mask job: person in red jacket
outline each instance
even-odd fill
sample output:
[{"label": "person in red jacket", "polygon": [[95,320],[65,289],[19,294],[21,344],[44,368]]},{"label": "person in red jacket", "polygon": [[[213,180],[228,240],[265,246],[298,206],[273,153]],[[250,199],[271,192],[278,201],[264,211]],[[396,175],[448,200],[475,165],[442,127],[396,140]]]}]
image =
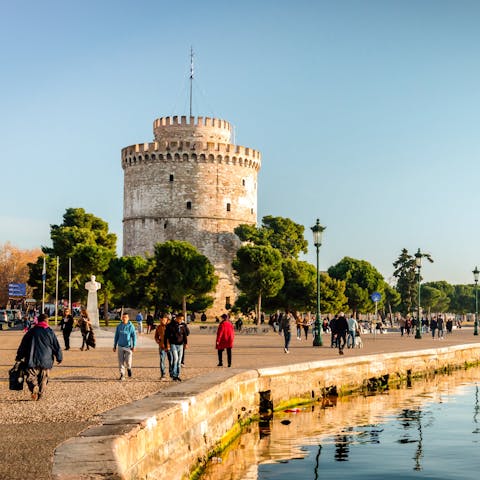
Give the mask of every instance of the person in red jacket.
[{"label": "person in red jacket", "polygon": [[223,352],[226,348],[227,354],[228,367],[231,367],[232,359],[232,351],[234,339],[234,328],[232,323],[231,323],[227,314],[221,314],[221,321],[218,327],[216,339],[216,347],[218,355],[218,366],[223,366]]}]

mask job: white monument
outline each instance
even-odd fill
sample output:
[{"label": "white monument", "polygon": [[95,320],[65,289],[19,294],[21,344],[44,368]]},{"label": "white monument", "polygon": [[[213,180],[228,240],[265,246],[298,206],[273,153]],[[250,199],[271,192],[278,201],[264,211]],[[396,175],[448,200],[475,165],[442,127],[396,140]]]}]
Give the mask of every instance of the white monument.
[{"label": "white monument", "polygon": [[99,317],[97,297],[97,290],[101,289],[101,285],[98,281],[97,283],[95,275],[91,275],[91,280],[85,283],[85,288],[88,292],[87,305],[87,312],[92,325],[95,328],[99,328]]}]

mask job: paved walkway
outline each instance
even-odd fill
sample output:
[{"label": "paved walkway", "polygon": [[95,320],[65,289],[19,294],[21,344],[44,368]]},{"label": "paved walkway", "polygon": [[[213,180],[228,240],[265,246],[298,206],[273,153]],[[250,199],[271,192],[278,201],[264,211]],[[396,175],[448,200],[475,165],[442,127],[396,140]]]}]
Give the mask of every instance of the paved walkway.
[{"label": "paved walkway", "polygon": [[[172,385],[171,381],[163,382],[159,381],[158,351],[152,335],[141,334],[138,349],[134,355],[133,378],[123,382],[118,381],[117,356],[112,352],[113,331],[100,331],[97,335],[97,349],[88,351],[79,351],[81,340],[78,331],[72,335],[72,349],[64,353],[64,362],[53,369],[46,394],[39,403],[31,401],[28,391],[16,392],[8,390],[8,370],[13,363],[17,347],[21,338],[21,331],[0,331],[0,436],[3,440],[0,467],[0,479],[50,479],[51,464],[53,452],[57,445],[97,422],[97,415],[114,407],[137,400]],[[427,334],[420,340],[394,333],[379,335],[363,335],[364,349],[345,350],[344,357],[339,356],[338,351],[330,348],[330,335],[324,336],[324,347],[313,348],[311,336],[307,341],[292,338],[289,355],[283,352],[283,338],[266,327],[258,327],[259,333],[237,334],[233,354],[232,374],[238,370],[305,362],[315,360],[337,358],[341,361],[349,356],[424,349],[471,343],[480,343],[480,337],[475,337],[471,328],[456,330],[443,340],[433,339]],[[195,325],[191,327],[190,346],[186,354],[186,366],[181,375],[184,380],[218,370],[216,352],[214,348],[216,326]]]}]

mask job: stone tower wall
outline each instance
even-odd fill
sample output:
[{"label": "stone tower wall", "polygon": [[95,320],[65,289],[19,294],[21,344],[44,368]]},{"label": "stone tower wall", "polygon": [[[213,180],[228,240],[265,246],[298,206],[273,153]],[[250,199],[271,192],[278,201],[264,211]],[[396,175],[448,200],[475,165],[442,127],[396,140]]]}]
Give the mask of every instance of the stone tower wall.
[{"label": "stone tower wall", "polygon": [[231,263],[241,242],[232,231],[241,223],[255,224],[257,219],[257,174],[262,160],[259,151],[219,141],[231,139],[232,126],[224,120],[197,117],[167,117],[155,120],[154,125],[155,142],[129,146],[122,150],[122,166],[124,170],[124,222],[123,255],[145,255],[153,252],[153,245],[170,240],[183,240],[189,242],[210,259],[219,276],[214,307],[210,313],[217,315],[225,308],[226,297],[230,298],[232,304],[236,297]]}]

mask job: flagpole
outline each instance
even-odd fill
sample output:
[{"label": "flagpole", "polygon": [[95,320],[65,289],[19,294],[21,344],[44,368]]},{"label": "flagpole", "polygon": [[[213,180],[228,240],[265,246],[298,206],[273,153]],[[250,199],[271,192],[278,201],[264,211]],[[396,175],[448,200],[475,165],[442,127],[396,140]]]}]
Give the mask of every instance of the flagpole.
[{"label": "flagpole", "polygon": [[57,260],[56,273],[56,286],[55,305],[55,325],[57,325],[58,304],[58,293],[59,273],[59,258],[57,255],[56,260]]},{"label": "flagpole", "polygon": [[45,256],[43,256],[43,260],[42,277],[42,309],[41,313],[43,314],[45,310],[45,291],[46,271],[46,265]]},{"label": "flagpole", "polygon": [[72,311],[71,292],[71,257],[69,257],[69,286],[68,297],[69,295],[68,305],[72,315]]}]

